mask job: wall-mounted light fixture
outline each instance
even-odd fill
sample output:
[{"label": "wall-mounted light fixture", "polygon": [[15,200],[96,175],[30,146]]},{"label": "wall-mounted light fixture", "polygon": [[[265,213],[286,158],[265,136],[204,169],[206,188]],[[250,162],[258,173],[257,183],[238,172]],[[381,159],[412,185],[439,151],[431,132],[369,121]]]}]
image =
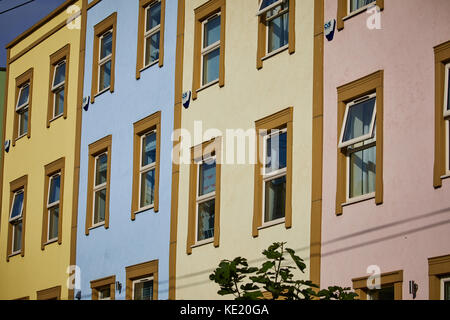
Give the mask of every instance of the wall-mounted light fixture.
[{"label": "wall-mounted light fixture", "polygon": [[121,294],[122,286],[122,284],[118,281],[116,281],[116,291],[120,292],[118,293]]},{"label": "wall-mounted light fixture", "polygon": [[416,281],[409,281],[409,293],[413,295],[413,299],[417,298],[416,297],[416,296],[418,289],[418,285],[414,282]]}]

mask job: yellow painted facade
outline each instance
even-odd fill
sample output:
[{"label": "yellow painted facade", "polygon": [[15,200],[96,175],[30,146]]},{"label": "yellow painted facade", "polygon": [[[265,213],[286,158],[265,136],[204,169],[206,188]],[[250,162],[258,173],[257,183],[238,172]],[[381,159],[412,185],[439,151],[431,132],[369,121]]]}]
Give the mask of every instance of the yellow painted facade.
[{"label": "yellow painted facade", "polygon": [[[16,43],[12,42],[9,47],[7,100],[6,115],[5,140],[12,140],[16,97],[16,78],[32,67],[34,71],[33,76],[31,123],[31,137],[21,137],[4,156],[3,186],[2,191],[0,237],[0,299],[15,299],[25,297],[36,300],[38,291],[61,285],[61,299],[68,299],[68,278],[67,269],[70,265],[72,220],[72,200],[74,181],[75,146],[80,48],[81,18],[78,18],[68,25],[64,23],[76,14],[74,4],[81,10],[82,0],[79,1],[66,1],[59,13],[55,11],[49,15],[49,20],[37,28],[33,27],[32,32]],[[45,166],[65,156],[65,167],[63,193],[62,232],[62,243],[54,242],[41,249],[41,242],[43,225]],[[49,94],[50,56],[70,43],[69,74],[65,76],[68,81],[68,88],[66,92],[67,106],[67,118],[60,117],[50,123],[47,129],[47,113]],[[7,261],[7,248],[10,207],[10,182],[28,174],[25,229],[24,255],[14,255]]]},{"label": "yellow painted facade", "polygon": [[[262,70],[256,68],[258,17],[258,1],[226,0],[225,60],[225,84],[222,88],[217,84],[199,91],[197,99],[192,101],[188,109],[182,109],[181,126],[194,136],[194,121],[202,121],[203,133],[209,129],[219,129],[224,137],[227,129],[255,129],[255,121],[293,106],[292,207],[292,228],[286,229],[284,223],[259,230],[259,237],[252,237],[252,227],[254,204],[254,178],[255,170],[253,164],[221,164],[220,245],[215,248],[213,243],[193,248],[189,256],[186,251],[186,240],[188,236],[189,183],[190,169],[188,164],[181,164],[179,178],[176,263],[176,299],[218,299],[218,286],[207,277],[216,268],[222,259],[232,259],[238,256],[247,258],[251,265],[261,265],[261,252],[274,242],[287,242],[287,246],[295,249],[298,255],[303,258],[308,266],[304,277],[309,278],[310,266],[311,200],[313,90],[314,24],[315,0],[297,0],[295,8],[295,54],[285,50],[264,60]],[[208,2],[204,0],[185,1],[185,16],[182,91],[192,90],[193,77],[195,9]],[[206,140],[192,140],[189,146],[198,145]],[[226,145],[226,138],[221,144]]]}]

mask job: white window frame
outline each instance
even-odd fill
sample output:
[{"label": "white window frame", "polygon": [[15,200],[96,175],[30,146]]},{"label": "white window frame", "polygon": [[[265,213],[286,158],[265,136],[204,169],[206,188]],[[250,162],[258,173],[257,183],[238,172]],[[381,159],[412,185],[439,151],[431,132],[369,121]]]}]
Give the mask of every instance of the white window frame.
[{"label": "white window frame", "polygon": [[[153,203],[147,206],[141,207],[142,184],[142,175],[154,169],[155,171],[155,177],[156,175],[156,164],[157,154],[155,157],[155,161],[152,163],[145,165],[147,166],[142,166],[142,160],[144,145],[144,139],[154,133],[156,134],[156,142],[158,133],[156,129],[147,132],[140,137],[140,148],[139,169],[139,195],[138,210],[141,211],[147,210],[153,208],[154,208],[154,200],[153,198]],[[156,152],[158,152],[157,148],[156,147]]]},{"label": "white window frame", "polygon": [[[151,66],[159,62],[159,55],[158,57],[155,61],[151,62],[148,64],[146,64],[146,59],[147,47],[146,45],[147,39],[151,38],[156,33],[161,31],[161,15],[160,18],[160,24],[147,31],[148,19],[148,11],[154,6],[158,3],[161,3],[161,0],[158,0],[153,2],[146,6],[145,11],[144,42],[144,47],[143,64],[144,68],[150,67]],[[162,49],[158,47],[158,53]]]},{"label": "white window frame", "polygon": [[197,176],[196,195],[196,217],[195,222],[196,220],[195,229],[195,245],[199,245],[209,243],[214,241],[214,235],[213,237],[201,240],[198,240],[198,224],[199,220],[198,209],[200,204],[210,201],[216,198],[216,188],[213,192],[200,196],[199,197],[200,177],[200,167],[204,164],[209,162],[214,161],[215,165],[216,175],[216,186],[217,188],[217,168],[216,155],[212,155],[198,162],[197,167],[197,173],[196,171]]},{"label": "white window frame", "polygon": [[[135,285],[136,283],[140,283],[144,282],[153,281],[153,289],[155,284],[154,281],[154,277],[152,276],[148,276],[150,277],[147,277],[136,279],[132,281],[132,300],[135,300]],[[152,293],[152,299],[153,297],[153,291]]]},{"label": "white window frame", "polygon": [[[18,138],[20,138],[28,134],[28,127],[23,134],[20,133],[21,125],[21,119],[26,111],[27,113],[29,109],[29,103],[31,91],[30,84],[31,83],[27,82],[20,87],[19,93],[16,106],[16,114],[17,112],[19,118],[18,120],[18,124],[17,128],[18,132],[17,131]],[[19,105],[21,96],[23,91],[27,86],[29,89],[28,96],[26,102],[21,105]],[[30,121],[30,119],[27,120]]]},{"label": "white window frame", "polygon": [[[268,6],[272,8],[264,12],[265,14],[273,8],[284,3],[288,3],[288,6],[284,9],[281,10],[265,20],[266,30],[266,41],[265,48],[266,58],[286,49],[289,45],[289,42],[283,46],[270,52],[269,51],[269,23],[273,20],[287,13],[289,18],[289,4],[288,0],[281,0],[276,3],[278,5],[274,6],[274,5]],[[289,30],[289,25],[288,27],[288,32]]]},{"label": "white window frame", "polygon": [[[54,71],[52,83],[52,88],[51,90],[53,94],[53,109],[52,118],[54,119],[62,115],[63,115],[64,112],[60,114],[56,115],[55,116],[56,106],[56,96],[59,91],[65,87],[66,79],[67,75],[65,72],[65,76],[63,81],[59,83],[55,86],[55,82],[57,70],[62,64],[65,64],[65,68],[67,72],[67,63],[66,59],[64,59],[57,63],[54,68]],[[64,92],[64,99],[66,99],[66,92]]]},{"label": "white window frame", "polygon": [[[20,250],[14,251],[15,229],[15,225],[22,223],[22,233],[23,231],[23,212],[25,197],[25,193],[24,188],[22,188],[14,192],[13,200],[10,212],[9,221],[9,222],[12,226],[11,250],[11,255],[15,255],[21,252],[23,245],[21,242],[21,246]],[[20,213],[20,215],[14,218],[11,218],[13,210],[16,197],[19,193],[23,193],[23,199],[21,208]]]},{"label": "white window frame", "polygon": [[[113,29],[110,29],[106,31],[99,37],[99,46],[98,67],[98,71],[97,88],[98,94],[99,94],[110,89],[111,85],[111,82],[109,86],[104,88],[105,89],[100,90],[100,89],[101,67],[107,63],[112,60],[113,49],[112,49],[110,54],[103,58],[101,58],[102,44],[102,39],[107,35],[108,35],[110,32],[113,38]],[[114,46],[114,43],[112,43],[112,46]],[[112,74],[109,76],[112,77]]]},{"label": "white window frame", "polygon": [[[96,193],[104,189],[108,192],[107,188],[108,178],[108,165],[107,168],[107,172],[106,181],[100,185],[96,185],[97,165],[97,161],[101,156],[106,155],[107,157],[107,163],[109,160],[108,158],[109,156],[107,151],[101,153],[94,158],[94,167],[93,188],[93,198],[92,219],[92,227],[90,228],[94,228],[105,224],[105,220],[97,223],[96,224],[94,223],[95,219],[95,215]],[[105,208],[105,215],[106,213],[106,206]]]},{"label": "white window frame", "polygon": [[268,6],[264,8],[261,8],[264,1],[265,0],[261,0],[259,5],[258,8],[257,16],[258,16],[262,15],[266,13],[272,9],[280,5],[285,2],[287,1],[285,0],[279,0]]},{"label": "white window frame", "polygon": [[282,129],[278,129],[271,130],[271,132],[264,135],[263,140],[263,152],[264,158],[263,163],[262,186],[262,216],[263,226],[275,224],[280,223],[285,221],[285,217],[277,219],[270,221],[265,221],[265,194],[266,182],[277,179],[284,177],[282,176],[287,176],[287,163],[286,167],[277,170],[267,174],[266,171],[267,149],[267,143],[268,139],[274,136],[284,134],[282,133],[287,133],[287,127]]},{"label": "white window frame", "polygon": [[[220,58],[220,54],[221,38],[220,36],[219,40],[205,48],[204,47],[204,43],[205,27],[208,22],[213,19],[219,17],[222,19],[221,15],[221,12],[218,12],[211,15],[206,19],[202,22],[202,26],[201,49],[201,88],[209,86],[218,82],[219,82],[220,74],[220,64],[219,67],[219,74],[217,78],[217,79],[211,81],[206,83],[203,83],[204,77],[204,60],[206,55],[219,48],[219,60]],[[222,20],[220,22],[220,27],[222,33]]]},{"label": "white window frame", "polygon": [[369,100],[376,97],[376,93],[368,95],[355,99],[348,103],[347,103],[343,121],[341,129],[340,138],[338,147],[341,149],[364,141],[372,138],[374,134],[374,130],[376,115],[377,100],[375,100],[374,109],[370,126],[369,133],[345,142],[343,142],[344,135],[348,119],[349,109],[353,106]]},{"label": "white window frame", "polygon": [[347,16],[350,16],[358,14],[358,13],[363,11],[375,5],[376,5],[376,0],[373,0],[372,2],[361,7],[352,11],[351,10],[351,0],[346,0],[347,2]]},{"label": "white window frame", "polygon": [[[61,173],[59,172],[50,177],[49,180],[48,192],[47,203],[47,213],[48,211],[47,218],[48,216],[47,223],[47,243],[53,242],[57,240],[58,240],[58,234],[55,238],[49,239],[50,233],[50,213],[52,208],[58,207],[58,211],[60,206],[61,190]],[[53,179],[57,177],[58,175],[60,178],[60,189],[59,200],[56,201],[52,203],[50,203],[50,194],[52,182]],[[58,227],[59,229],[60,217],[61,213],[59,210],[58,213]]]},{"label": "white window frame", "polygon": [[444,277],[446,278],[441,278],[440,281],[440,299],[443,300],[445,299],[445,283],[450,282],[450,277]]}]

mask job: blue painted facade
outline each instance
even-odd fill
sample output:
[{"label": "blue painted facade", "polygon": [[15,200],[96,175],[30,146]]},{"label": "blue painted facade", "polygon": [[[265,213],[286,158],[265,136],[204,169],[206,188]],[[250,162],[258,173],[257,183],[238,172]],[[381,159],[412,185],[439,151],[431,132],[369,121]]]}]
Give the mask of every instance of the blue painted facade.
[{"label": "blue painted facade", "polygon": [[[125,299],[126,285],[126,267],[158,259],[158,299],[168,299],[170,224],[171,186],[172,165],[171,161],[174,99],[176,37],[177,21],[177,0],[166,0],[165,14],[164,47],[164,64],[161,68],[156,64],[142,71],[140,79],[136,81],[136,56],[138,32],[138,13],[139,1],[104,0],[89,9],[87,19],[86,51],[84,85],[84,98],[91,95],[94,26],[117,11],[117,22],[114,93],[105,92],[95,98],[95,103],[89,105],[88,111],[83,110],[82,118],[80,171],[76,263],[80,269],[81,291],[81,299],[91,299],[90,281],[115,275],[122,286],[121,293],[115,292],[116,299]],[[159,199],[159,213],[152,209],[139,213],[134,221],[131,220],[133,153],[133,123],[161,110],[161,133]],[[89,148],[90,144],[112,134],[109,218],[109,228],[100,227],[90,230],[89,235],[85,235]]]}]

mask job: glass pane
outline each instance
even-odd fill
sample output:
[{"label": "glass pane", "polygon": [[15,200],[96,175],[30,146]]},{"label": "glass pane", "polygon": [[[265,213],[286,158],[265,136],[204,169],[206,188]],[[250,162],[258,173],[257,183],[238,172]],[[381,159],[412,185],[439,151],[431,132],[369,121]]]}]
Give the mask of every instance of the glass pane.
[{"label": "glass pane", "polygon": [[262,10],[264,9],[276,2],[280,0],[263,0],[261,3],[260,9],[258,10]]},{"label": "glass pane", "polygon": [[94,225],[99,223],[105,221],[105,217],[106,199],[106,189],[102,189],[102,190],[95,192],[94,213],[94,219],[93,223]]},{"label": "glass pane", "polygon": [[269,29],[268,38],[268,53],[280,48],[288,44],[289,38],[289,16],[287,12],[282,15],[270,21],[268,25]]},{"label": "glass pane", "polygon": [[160,37],[160,33],[158,30],[158,32],[147,38],[146,37],[145,52],[145,64],[146,66],[159,59],[159,53]]},{"label": "glass pane", "polygon": [[376,146],[371,147],[357,152],[352,153],[350,157],[350,184],[349,188],[350,192],[349,196],[351,198],[375,192],[376,170]]},{"label": "glass pane", "polygon": [[53,85],[55,87],[64,81],[65,81],[66,65],[66,63],[65,62],[58,65],[56,66],[55,71],[55,75]]},{"label": "glass pane", "polygon": [[12,251],[15,252],[20,251],[22,247],[22,221],[19,222],[13,225],[14,230],[13,231],[14,236],[13,243],[13,247]]},{"label": "glass pane", "polygon": [[352,12],[369,4],[375,1],[376,0],[350,0],[351,5],[350,12]]},{"label": "glass pane", "polygon": [[111,291],[110,286],[108,286],[99,289],[99,298],[100,300],[109,299],[111,298]]},{"label": "glass pane", "polygon": [[220,48],[218,48],[203,56],[203,85],[208,84],[208,83],[218,79],[219,77],[220,55]]},{"label": "glass pane", "polygon": [[265,204],[264,221],[268,222],[285,217],[286,185],[286,176],[285,176],[265,182]]},{"label": "glass pane", "polygon": [[49,195],[48,204],[55,203],[53,202],[59,201],[60,197],[60,183],[61,179],[60,175],[55,176],[51,177],[50,182]]},{"label": "glass pane", "polygon": [[141,166],[143,167],[152,163],[156,162],[156,132],[143,136],[143,141],[142,148],[143,146],[142,155],[142,161]]},{"label": "glass pane", "polygon": [[197,237],[197,241],[201,241],[207,239],[214,238],[214,227],[215,205],[215,199],[213,199],[208,201],[198,204],[198,214]]},{"label": "glass pane", "polygon": [[444,300],[450,300],[450,281],[446,281],[444,284]]},{"label": "glass pane", "polygon": [[154,203],[154,192],[155,174],[155,170],[153,169],[141,175],[141,194],[140,207],[142,208],[150,205]]},{"label": "glass pane", "polygon": [[29,113],[28,112],[28,108],[24,110],[22,109],[20,113],[19,114],[19,136],[25,135],[28,131],[28,121],[29,121],[28,117]]},{"label": "glass pane", "polygon": [[100,51],[100,60],[106,57],[111,54],[112,54],[112,38],[113,40],[112,32],[108,32],[101,38]]},{"label": "glass pane", "polygon": [[220,40],[221,17],[222,16],[217,16],[207,21],[209,22],[205,23],[204,30],[204,37],[203,48],[206,48],[211,45]]},{"label": "glass pane", "polygon": [[97,186],[107,182],[107,165],[108,157],[106,153],[105,153],[101,155],[96,159],[96,167],[95,186]]},{"label": "glass pane", "polygon": [[215,160],[210,162],[213,162],[211,163],[207,163],[205,162],[200,165],[199,170],[199,186],[198,195],[200,196],[208,194],[215,191],[216,187],[216,164]]},{"label": "glass pane", "polygon": [[395,300],[394,290],[394,286],[387,286],[389,287],[385,287],[378,290],[374,290],[369,292],[370,301],[371,300]]},{"label": "glass pane", "polygon": [[49,218],[48,216],[49,221],[48,240],[52,240],[53,239],[58,238],[59,220],[59,206],[54,206],[56,207],[52,207],[49,211]]},{"label": "glass pane", "polygon": [[447,110],[450,110],[450,68],[448,69],[447,80],[448,78],[447,83],[448,81],[447,88]]},{"label": "glass pane", "polygon": [[372,98],[370,99],[354,105],[349,108],[345,125],[345,129],[343,138],[343,142],[349,141],[353,139],[357,138],[370,133],[369,131],[372,122],[373,116],[375,110],[375,106],[376,98]]},{"label": "glass pane", "polygon": [[23,204],[24,194],[23,192],[19,192],[14,195],[13,207],[12,208],[11,217],[9,218],[13,219],[22,215]]},{"label": "glass pane", "polygon": [[23,104],[28,103],[29,99],[29,85],[24,85],[20,91],[20,94],[18,104],[18,106],[25,105]]},{"label": "glass pane", "polygon": [[275,134],[266,139],[266,145],[265,171],[265,173],[268,174],[275,171],[286,167],[287,151],[287,133],[285,132],[280,134]]},{"label": "glass pane", "polygon": [[63,86],[62,88],[55,92],[54,97],[55,100],[54,117],[56,117],[64,113],[64,101],[65,91]]},{"label": "glass pane", "polygon": [[111,79],[111,60],[109,60],[109,61],[103,64],[100,68],[100,76],[99,91],[101,91],[105,89],[110,87]]},{"label": "glass pane", "polygon": [[134,285],[134,300],[153,300],[153,280],[147,280],[149,281],[141,282],[136,282]]},{"label": "glass pane", "polygon": [[159,2],[150,7],[147,11],[147,20],[146,31],[148,31],[159,25],[160,25],[161,17],[161,3]]}]

